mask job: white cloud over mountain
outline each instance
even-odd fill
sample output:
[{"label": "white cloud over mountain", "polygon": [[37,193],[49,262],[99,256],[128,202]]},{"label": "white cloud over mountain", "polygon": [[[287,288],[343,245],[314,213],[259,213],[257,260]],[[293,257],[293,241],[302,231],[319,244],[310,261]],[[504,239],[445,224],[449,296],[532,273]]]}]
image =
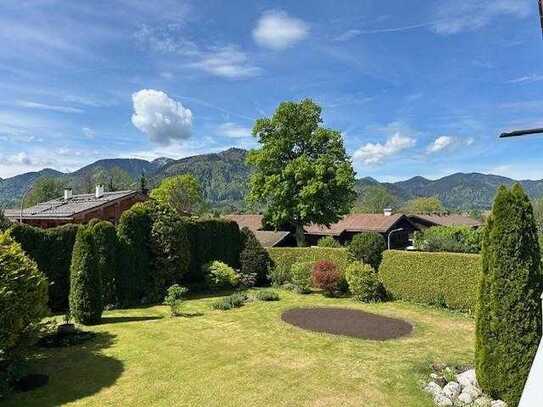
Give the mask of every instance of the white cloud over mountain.
[{"label": "white cloud over mountain", "polygon": [[190,109],[186,108],[180,103],[171,98],[165,93],[161,91],[150,89],[142,89],[132,95],[133,105],[134,112],[132,116],[132,122],[134,126],[147,135],[151,141],[160,145],[168,145],[174,142],[179,142],[190,138],[192,134],[192,113]]}]

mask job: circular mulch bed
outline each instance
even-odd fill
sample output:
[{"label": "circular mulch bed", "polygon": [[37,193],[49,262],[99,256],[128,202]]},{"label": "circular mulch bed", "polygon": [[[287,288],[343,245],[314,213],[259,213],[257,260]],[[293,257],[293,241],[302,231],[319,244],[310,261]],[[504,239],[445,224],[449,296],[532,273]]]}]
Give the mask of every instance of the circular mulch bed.
[{"label": "circular mulch bed", "polygon": [[283,313],[281,317],[283,321],[306,330],[374,340],[381,340],[392,339],[404,336],[410,334],[413,328],[411,324],[403,320],[391,318],[352,309],[340,308],[321,308],[297,308],[288,310]]}]

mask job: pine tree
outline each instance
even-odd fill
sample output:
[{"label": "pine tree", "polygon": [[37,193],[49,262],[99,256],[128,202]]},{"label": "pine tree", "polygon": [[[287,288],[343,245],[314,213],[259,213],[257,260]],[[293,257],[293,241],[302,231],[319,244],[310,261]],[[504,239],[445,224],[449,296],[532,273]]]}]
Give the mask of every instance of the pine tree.
[{"label": "pine tree", "polygon": [[504,187],[500,187],[493,206],[492,214],[487,222],[483,239],[482,260],[482,273],[479,292],[476,334],[476,366],[478,380],[483,390],[493,397],[502,399],[510,405],[517,405],[541,337],[541,309],[540,296],[543,289],[540,253],[533,211],[528,197],[517,183],[510,192]]},{"label": "pine tree", "polygon": [[103,309],[103,294],[102,281],[98,264],[92,227],[83,227],[77,233],[76,240],[73,251],[71,268],[70,270],[71,278],[69,302],[70,304],[70,312],[75,321],[87,325],[96,324],[100,322]]}]

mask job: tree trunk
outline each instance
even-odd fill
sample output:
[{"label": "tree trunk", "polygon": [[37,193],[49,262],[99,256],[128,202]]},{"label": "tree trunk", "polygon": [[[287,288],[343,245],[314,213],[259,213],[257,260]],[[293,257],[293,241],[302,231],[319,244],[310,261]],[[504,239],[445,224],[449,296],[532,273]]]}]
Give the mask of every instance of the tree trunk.
[{"label": "tree trunk", "polygon": [[297,245],[299,247],[304,247],[305,245],[305,240],[304,229],[302,224],[297,223],[296,225],[296,229],[295,234]]}]

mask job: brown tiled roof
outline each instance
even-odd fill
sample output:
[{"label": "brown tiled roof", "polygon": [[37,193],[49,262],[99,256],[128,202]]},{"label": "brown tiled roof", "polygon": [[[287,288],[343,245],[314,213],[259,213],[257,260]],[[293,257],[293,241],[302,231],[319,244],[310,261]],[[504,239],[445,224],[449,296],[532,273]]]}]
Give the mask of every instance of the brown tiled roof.
[{"label": "brown tiled roof", "polygon": [[394,214],[387,216],[383,214],[350,214],[343,217],[343,219],[334,224],[329,227],[313,224],[304,228],[307,234],[318,235],[331,235],[338,236],[345,231],[352,232],[374,232],[385,233],[388,231],[405,215],[401,214]]},{"label": "brown tiled roof", "polygon": [[240,229],[244,227],[248,227],[251,231],[255,232],[263,228],[262,222],[263,220],[263,215],[253,214],[245,214],[237,215],[231,214],[233,215],[225,215],[224,218],[234,221],[239,225]]},{"label": "brown tiled roof", "polygon": [[468,216],[457,214],[451,214],[449,215],[410,215],[411,219],[416,222],[417,218],[422,220],[428,222],[441,226],[455,226],[464,225],[474,227],[482,226],[482,222]]},{"label": "brown tiled roof", "polygon": [[[82,212],[97,208],[103,205],[119,199],[139,193],[135,191],[117,191],[115,192],[105,192],[101,197],[96,198],[95,194],[81,194],[73,195],[71,199],[65,200],[62,198],[58,198],[23,209],[23,218],[28,219],[56,219],[60,220],[71,219],[76,215]],[[20,218],[20,209],[8,209],[4,211],[7,218],[14,219]]]},{"label": "brown tiled roof", "polygon": [[261,243],[263,247],[272,247],[278,244],[291,233],[287,231],[255,231],[254,233],[257,240]]}]

